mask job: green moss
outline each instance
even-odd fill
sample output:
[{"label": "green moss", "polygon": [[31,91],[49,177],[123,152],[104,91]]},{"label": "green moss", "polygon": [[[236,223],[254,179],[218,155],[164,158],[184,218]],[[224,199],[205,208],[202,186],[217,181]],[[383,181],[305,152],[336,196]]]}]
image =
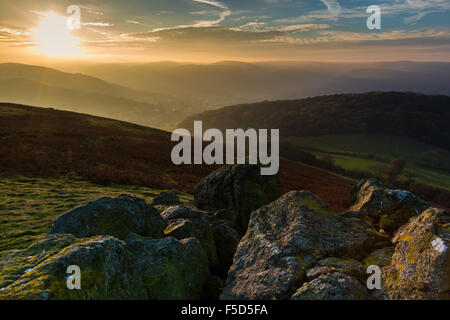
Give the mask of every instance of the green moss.
[{"label": "green moss", "polygon": [[181,299],[186,296],[185,288],[183,286],[184,281],[184,277],[176,262],[174,261],[167,261],[159,270],[159,271],[151,274],[145,277],[144,278],[145,287],[147,288],[147,293],[150,299],[155,300],[172,300]]}]

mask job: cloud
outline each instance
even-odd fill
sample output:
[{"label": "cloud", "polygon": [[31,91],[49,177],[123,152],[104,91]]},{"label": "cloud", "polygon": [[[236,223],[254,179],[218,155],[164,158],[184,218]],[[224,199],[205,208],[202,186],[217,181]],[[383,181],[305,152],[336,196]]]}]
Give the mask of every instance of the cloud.
[{"label": "cloud", "polygon": [[445,30],[430,29],[426,30],[400,30],[378,33],[372,33],[344,31],[333,31],[331,30],[319,31],[315,37],[307,38],[296,38],[288,36],[277,37],[272,39],[261,40],[260,42],[265,43],[292,45],[329,45],[345,43],[347,45],[382,45],[386,44],[399,46],[404,45],[445,45],[449,43],[450,37],[450,30]]},{"label": "cloud", "polygon": [[114,26],[113,24],[105,22],[85,22],[80,24],[83,26],[100,27],[110,27]]},{"label": "cloud", "polygon": [[200,3],[207,4],[213,6],[214,6],[221,9],[228,10],[228,7],[224,4],[220,2],[216,1],[208,0],[191,0],[198,3]]},{"label": "cloud", "polygon": [[156,28],[152,32],[156,32],[168,30],[173,30],[191,28],[198,28],[215,26],[223,21],[232,14],[231,10],[223,3],[218,1],[206,0],[191,0],[196,3],[209,5],[224,10],[218,13],[219,17],[214,20],[206,20],[196,21],[195,23],[186,25],[179,25],[170,27]]},{"label": "cloud", "polygon": [[191,26],[187,27],[171,28],[163,28],[154,30],[149,32],[124,34],[123,36],[130,39],[135,39],[158,38],[158,42],[180,42],[184,41],[192,43],[194,41],[200,41],[214,43],[246,42],[251,43],[255,41],[268,40],[295,34],[299,32],[305,32],[315,30],[322,30],[330,27],[326,24],[312,24],[294,25],[279,27],[264,27],[264,23],[253,22],[234,28],[228,28],[217,26],[212,26],[200,28]]}]

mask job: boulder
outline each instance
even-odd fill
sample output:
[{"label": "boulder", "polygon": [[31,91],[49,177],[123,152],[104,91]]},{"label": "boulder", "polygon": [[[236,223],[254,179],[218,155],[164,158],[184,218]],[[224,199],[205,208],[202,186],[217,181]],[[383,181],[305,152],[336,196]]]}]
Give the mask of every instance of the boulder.
[{"label": "boulder", "polygon": [[212,227],[207,219],[173,219],[175,220],[170,220],[168,225],[164,232],[166,237],[172,237],[180,240],[193,237],[199,240],[207,255],[209,263],[209,266],[213,269],[217,268],[219,263],[218,260],[215,242],[214,239],[214,235]]},{"label": "boulder", "polygon": [[225,220],[235,225],[238,220],[238,218],[237,214],[234,210],[226,209],[220,209],[214,213],[213,217],[219,220]]},{"label": "boulder", "polygon": [[[47,236],[43,241],[38,242],[23,250],[18,251],[0,259],[0,299],[37,299],[41,300],[54,299],[58,300],[75,299],[89,300],[94,299],[147,299],[147,295],[139,274],[136,274],[132,263],[132,259],[123,242],[110,236],[99,236],[88,239],[77,239],[72,235],[59,234]],[[81,271],[81,289],[68,290],[67,281],[69,275],[66,269],[72,265],[79,266]]]},{"label": "boulder", "polygon": [[278,175],[270,176],[262,176],[260,173],[260,165],[233,165],[220,168],[202,180],[197,186],[195,190],[194,197],[196,206],[201,209],[214,212],[223,209],[229,209],[235,212],[237,219],[237,224],[243,234],[247,228],[250,215],[252,211],[276,199],[282,194],[282,190]]},{"label": "boulder", "polygon": [[359,280],[363,283],[366,281],[367,276],[366,271],[362,263],[356,260],[352,259],[344,260],[336,258],[327,258],[320,261],[312,268],[306,272],[306,277],[308,281],[310,281],[322,275],[334,272],[339,272],[353,277]]},{"label": "boulder", "polygon": [[308,191],[293,191],[286,194],[277,200],[253,212],[250,221],[248,231],[240,242],[231,267],[221,299],[289,299],[299,289],[306,279],[305,271],[312,267],[319,261],[328,257],[333,257],[361,259],[369,252],[388,245],[389,241],[385,236],[377,232],[368,224],[358,219],[351,219],[345,218],[333,212],[328,205]]},{"label": "boulder", "polygon": [[392,299],[450,299],[450,250],[448,249],[450,245],[450,214],[442,209],[430,208],[419,216],[411,219],[408,223],[398,230],[393,239],[395,246],[395,250],[393,255],[391,264],[382,269],[388,296]]},{"label": "boulder", "polygon": [[189,208],[183,205],[176,205],[178,206],[173,206],[168,208],[161,213],[161,217],[167,220],[182,219],[206,219],[210,217],[207,212]]},{"label": "boulder", "polygon": [[148,204],[142,199],[125,195],[117,198],[109,198],[105,197],[76,208],[64,214],[56,219],[48,234],[72,234],[79,238],[85,238],[100,235],[109,235],[121,239],[125,239],[128,234],[132,232],[145,236],[162,237],[166,226],[166,222],[152,206]]},{"label": "boulder", "polygon": [[232,226],[228,221],[222,221],[217,222],[213,228],[214,241],[216,246],[218,259],[218,266],[217,270],[220,275],[224,275],[226,276],[233,262],[233,258],[241,238],[239,234]]},{"label": "boulder", "polygon": [[350,211],[358,211],[366,215],[371,218],[375,225],[385,232],[392,233],[405,223],[412,217],[418,215],[428,208],[427,203],[408,191],[402,190],[394,190],[386,188],[378,181],[374,179],[363,179],[354,187],[351,193],[351,199],[352,205]]},{"label": "boulder", "polygon": [[325,273],[311,281],[302,285],[291,298],[293,300],[366,300],[370,298],[366,289],[356,278],[340,272],[331,272],[329,273]]},{"label": "boulder", "polygon": [[162,192],[154,198],[152,204],[155,205],[169,206],[181,204],[183,203],[180,201],[178,196],[180,192],[177,190],[172,190],[168,192]]},{"label": "boulder", "polygon": [[389,246],[389,247],[378,249],[369,254],[364,260],[364,263],[366,267],[373,265],[375,265],[381,268],[385,266],[390,265],[392,260],[392,256],[394,252],[394,248],[393,246]]},{"label": "boulder", "polygon": [[134,255],[134,262],[133,267],[138,274],[140,274],[149,299],[164,300],[189,300],[200,299],[204,285],[209,276],[208,259],[206,253],[198,240],[193,238],[178,240],[173,238],[155,239],[142,237],[136,234],[130,234],[126,240],[127,246]]}]

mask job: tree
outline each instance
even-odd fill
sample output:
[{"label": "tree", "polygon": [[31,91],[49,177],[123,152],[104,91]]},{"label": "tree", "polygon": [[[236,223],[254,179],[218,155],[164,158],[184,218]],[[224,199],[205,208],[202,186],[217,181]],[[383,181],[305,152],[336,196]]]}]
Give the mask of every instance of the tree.
[{"label": "tree", "polygon": [[387,172],[387,175],[390,182],[395,181],[395,180],[402,172],[406,166],[407,161],[403,158],[399,158],[397,159],[393,159],[390,164],[390,166]]}]

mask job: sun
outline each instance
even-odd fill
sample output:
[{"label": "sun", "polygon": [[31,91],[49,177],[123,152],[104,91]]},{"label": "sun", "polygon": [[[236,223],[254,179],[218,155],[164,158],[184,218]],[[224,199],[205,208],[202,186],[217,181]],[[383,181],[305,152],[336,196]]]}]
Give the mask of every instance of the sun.
[{"label": "sun", "polygon": [[36,50],[42,54],[52,57],[78,57],[83,54],[79,45],[81,40],[73,36],[67,25],[67,18],[59,15],[54,12],[49,12],[42,14],[43,18],[40,22],[40,25],[32,30],[33,37],[37,44]]}]

